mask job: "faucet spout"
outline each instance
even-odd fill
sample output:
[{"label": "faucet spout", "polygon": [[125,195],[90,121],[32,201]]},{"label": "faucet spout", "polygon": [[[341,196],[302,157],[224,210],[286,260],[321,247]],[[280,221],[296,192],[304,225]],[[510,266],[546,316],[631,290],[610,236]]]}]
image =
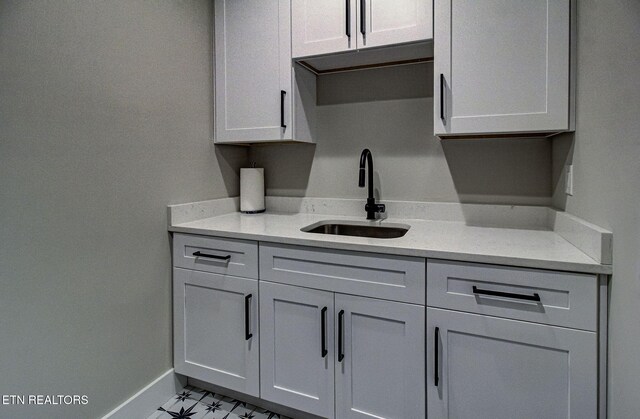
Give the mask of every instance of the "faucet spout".
[{"label": "faucet spout", "polygon": [[367,213],[367,220],[375,220],[376,216],[375,215],[376,213],[385,211],[385,206],[381,204],[376,204],[373,191],[373,161],[372,154],[369,149],[364,149],[361,154],[360,158],[359,173],[359,187],[365,187],[365,163],[367,164],[368,178],[367,176],[368,190],[367,202],[365,206],[365,210]]},{"label": "faucet spout", "polygon": [[373,160],[372,155],[369,149],[364,149],[361,154],[360,158],[359,175],[359,187],[365,187],[365,182],[364,178],[365,176],[365,163],[367,163],[368,175],[368,198],[373,198]]},{"label": "faucet spout", "polygon": [[360,187],[364,187],[365,185],[365,168],[361,166],[359,170],[359,179],[358,186]]}]

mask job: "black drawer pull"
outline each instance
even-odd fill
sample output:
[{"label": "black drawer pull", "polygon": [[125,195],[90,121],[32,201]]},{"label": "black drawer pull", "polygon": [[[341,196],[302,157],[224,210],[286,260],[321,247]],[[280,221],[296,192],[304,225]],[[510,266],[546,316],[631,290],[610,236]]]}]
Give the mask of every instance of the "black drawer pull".
[{"label": "black drawer pull", "polygon": [[344,310],[341,310],[338,315],[338,362],[342,362],[344,358],[344,345],[343,338],[344,330],[343,332],[344,324]]},{"label": "black drawer pull", "polygon": [[364,0],[360,0],[360,31],[363,37],[367,36],[366,35],[366,1]]},{"label": "black drawer pull", "polygon": [[321,311],[321,354],[322,358],[326,357],[328,353],[328,351],[326,343],[326,325],[327,307],[324,307]]},{"label": "black drawer pull", "polygon": [[502,297],[530,301],[534,301],[539,302],[541,301],[540,297],[538,293],[534,293],[533,295],[528,295],[513,293],[496,291],[480,289],[473,285],[473,293],[477,295],[484,295]]},{"label": "black drawer pull", "polygon": [[439,327],[435,327],[434,340],[434,383],[437,388],[439,385]]},{"label": "black drawer pull", "polygon": [[209,254],[203,253],[199,251],[197,251],[192,254],[194,255],[192,256],[209,258],[219,260],[229,261],[231,257],[231,255],[222,256]]},{"label": "black drawer pull", "polygon": [[444,105],[445,107],[445,102],[444,98],[445,92],[445,79],[444,74],[441,73],[440,76],[440,119],[444,122],[442,123],[446,123],[445,112]]},{"label": "black drawer pull", "polygon": [[350,26],[351,18],[351,8],[350,6],[351,0],[347,0],[345,1],[346,5],[346,26],[345,31],[346,35],[350,40],[351,36],[351,24]]},{"label": "black drawer pull", "polygon": [[248,294],[245,298],[245,340],[247,340],[251,339],[253,335],[250,331],[250,303],[252,296],[252,294]]},{"label": "black drawer pull", "polygon": [[280,112],[281,120],[280,124],[281,128],[286,129],[287,125],[285,123],[285,114],[284,116],[285,110],[285,101],[286,91],[282,90],[281,89],[280,102]]}]

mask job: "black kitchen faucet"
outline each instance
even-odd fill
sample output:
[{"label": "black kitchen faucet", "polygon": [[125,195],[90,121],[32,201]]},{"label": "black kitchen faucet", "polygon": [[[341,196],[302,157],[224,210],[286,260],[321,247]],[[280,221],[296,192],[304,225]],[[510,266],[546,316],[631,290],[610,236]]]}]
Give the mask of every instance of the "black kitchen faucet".
[{"label": "black kitchen faucet", "polygon": [[368,181],[367,179],[368,187],[368,195],[365,210],[367,213],[367,220],[376,220],[376,213],[381,212],[385,212],[385,205],[381,204],[376,204],[373,192],[373,160],[372,155],[369,149],[364,149],[360,157],[359,176],[359,187],[365,187],[365,160],[368,164]]}]

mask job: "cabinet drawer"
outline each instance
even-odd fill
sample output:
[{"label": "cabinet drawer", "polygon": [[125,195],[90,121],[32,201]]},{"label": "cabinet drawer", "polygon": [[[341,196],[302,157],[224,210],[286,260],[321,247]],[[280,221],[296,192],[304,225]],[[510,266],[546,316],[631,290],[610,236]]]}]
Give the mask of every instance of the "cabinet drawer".
[{"label": "cabinet drawer", "polygon": [[539,270],[436,260],[427,260],[427,306],[437,307],[482,314],[594,331],[597,326],[597,277],[593,275]]},{"label": "cabinet drawer", "polygon": [[175,234],[173,244],[173,263],[175,267],[257,279],[258,275],[258,247],[257,242],[244,240],[180,234]]},{"label": "cabinet drawer", "polygon": [[425,259],[421,258],[336,250],[265,243],[260,245],[260,278],[269,281],[325,290],[424,305],[425,301]]}]

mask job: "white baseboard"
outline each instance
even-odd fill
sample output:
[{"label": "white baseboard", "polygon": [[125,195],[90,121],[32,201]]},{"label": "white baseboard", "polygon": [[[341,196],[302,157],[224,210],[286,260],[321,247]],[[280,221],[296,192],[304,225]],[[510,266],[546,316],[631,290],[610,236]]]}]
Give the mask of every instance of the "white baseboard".
[{"label": "white baseboard", "polygon": [[103,417],[102,419],[127,419],[138,418],[143,419],[148,417],[160,406],[168,400],[187,384],[186,377],[176,374],[172,368],[157,378],[120,405]]}]

